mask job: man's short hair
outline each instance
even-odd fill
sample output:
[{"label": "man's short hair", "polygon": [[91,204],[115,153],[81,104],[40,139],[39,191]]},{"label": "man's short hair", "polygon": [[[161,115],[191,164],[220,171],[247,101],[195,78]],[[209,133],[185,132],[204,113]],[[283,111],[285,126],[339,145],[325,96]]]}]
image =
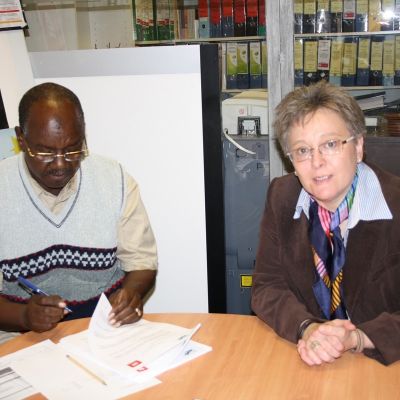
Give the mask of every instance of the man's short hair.
[{"label": "man's short hair", "polygon": [[79,99],[70,89],[58,84],[50,82],[47,82],[33,87],[25,93],[20,101],[18,110],[19,114],[19,125],[24,132],[30,111],[33,104],[39,101],[46,100],[53,100],[57,102],[63,101],[67,101],[73,104],[75,108],[77,116],[77,121],[83,128],[84,124],[84,113]]},{"label": "man's short hair", "polygon": [[292,125],[304,123],[306,118],[312,115],[320,109],[326,109],[335,112],[341,118],[342,118],[351,134],[356,137],[364,136],[366,134],[365,117],[356,100],[348,92],[343,89],[328,83],[324,80],[313,85],[300,87],[287,94],[275,109],[275,117],[273,125],[274,132],[284,152],[288,152],[288,135]]}]

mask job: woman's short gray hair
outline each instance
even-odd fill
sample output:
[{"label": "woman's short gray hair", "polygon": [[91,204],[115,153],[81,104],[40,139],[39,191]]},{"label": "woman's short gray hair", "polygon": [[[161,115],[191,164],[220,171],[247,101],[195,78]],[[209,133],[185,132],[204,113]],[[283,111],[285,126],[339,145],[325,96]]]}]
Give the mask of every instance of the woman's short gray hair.
[{"label": "woman's short gray hair", "polygon": [[365,118],[363,113],[356,100],[348,92],[343,89],[328,83],[323,80],[315,84],[308,86],[299,87],[286,95],[275,109],[275,116],[273,124],[274,132],[284,152],[288,152],[288,135],[293,125],[298,124],[303,124],[307,116],[311,116],[317,111],[322,108],[330,110],[337,113],[343,120],[352,135],[356,137],[364,136],[366,132]]}]

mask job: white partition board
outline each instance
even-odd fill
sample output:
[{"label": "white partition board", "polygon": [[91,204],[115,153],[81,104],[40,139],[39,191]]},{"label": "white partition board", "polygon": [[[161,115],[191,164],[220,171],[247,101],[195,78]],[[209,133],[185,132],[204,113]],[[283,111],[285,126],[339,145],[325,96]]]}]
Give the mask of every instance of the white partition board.
[{"label": "white partition board", "polygon": [[85,115],[88,144],[90,151],[117,159],[137,181],[157,240],[159,256],[159,271],[155,290],[145,306],[145,312],[207,312],[208,308],[204,178],[200,51],[198,46],[163,47],[30,53],[35,83],[50,81],[59,83],[73,90],[81,100]]}]

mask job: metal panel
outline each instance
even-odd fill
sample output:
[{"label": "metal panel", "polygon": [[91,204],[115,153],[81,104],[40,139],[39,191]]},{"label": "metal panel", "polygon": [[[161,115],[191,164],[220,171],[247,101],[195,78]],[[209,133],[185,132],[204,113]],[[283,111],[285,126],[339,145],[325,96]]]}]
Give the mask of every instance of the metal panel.
[{"label": "metal panel", "polygon": [[230,142],[225,140],[223,144],[224,164],[224,188],[225,222],[227,298],[227,312],[232,313],[250,314],[250,287],[243,287],[241,279],[251,279],[255,261],[258,244],[259,228],[265,202],[266,193],[269,182],[269,144],[268,137],[246,138],[239,138],[235,137],[235,141],[241,146],[254,152],[254,156],[241,150]]}]

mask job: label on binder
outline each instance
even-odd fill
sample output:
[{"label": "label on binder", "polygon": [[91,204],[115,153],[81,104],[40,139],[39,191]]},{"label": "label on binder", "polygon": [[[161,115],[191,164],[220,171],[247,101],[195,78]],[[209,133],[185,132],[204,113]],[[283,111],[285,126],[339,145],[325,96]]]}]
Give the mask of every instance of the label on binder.
[{"label": "label on binder", "polygon": [[330,54],[331,42],[328,38],[323,40],[319,40],[318,45],[318,70],[329,70],[330,62]]},{"label": "label on binder", "polygon": [[294,13],[297,14],[303,14],[303,1],[301,0],[294,0]]},{"label": "label on binder", "polygon": [[395,55],[395,43],[394,38],[393,36],[385,37],[383,51],[383,74],[385,75],[392,76],[394,75]]},{"label": "label on binder", "polygon": [[334,76],[341,76],[342,74],[342,63],[344,43],[342,38],[335,38],[337,39],[333,41],[331,45],[331,63],[330,74]]},{"label": "label on binder", "polygon": [[343,66],[342,73],[345,75],[355,75],[356,73],[356,56],[357,44],[353,42],[349,43],[345,43],[344,45],[343,62]]},{"label": "label on binder", "polygon": [[307,72],[317,72],[317,58],[318,42],[316,41],[311,40],[305,42],[305,46],[304,67],[304,71]]},{"label": "label on binder", "polygon": [[342,0],[331,0],[331,12],[334,13],[342,13],[343,11],[343,4]]},{"label": "label on binder", "polygon": [[347,19],[355,19],[356,9],[356,5],[355,0],[344,0],[343,5],[343,10],[344,18]]},{"label": "label on binder", "polygon": [[361,69],[369,69],[370,49],[370,44],[371,42],[369,38],[364,38],[360,37],[359,39],[358,58],[358,68]]},{"label": "label on binder", "polygon": [[395,70],[400,70],[400,36],[398,35],[396,35],[395,40]]},{"label": "label on binder", "polygon": [[[303,70],[303,43],[302,39],[297,39],[295,40],[294,49],[294,66],[295,70]],[[400,59],[400,54],[399,56],[399,61]]]},{"label": "label on binder", "polygon": [[314,0],[304,0],[304,14],[316,14],[316,1]]},{"label": "label on binder", "polygon": [[368,0],[357,0],[357,14],[368,14]]},{"label": "label on binder", "polygon": [[329,0],[318,0],[318,11],[325,10],[325,11],[329,11]]},{"label": "label on binder", "polygon": [[371,70],[376,71],[382,71],[383,65],[383,56],[382,58],[383,52],[383,41],[373,41],[371,45]]}]

